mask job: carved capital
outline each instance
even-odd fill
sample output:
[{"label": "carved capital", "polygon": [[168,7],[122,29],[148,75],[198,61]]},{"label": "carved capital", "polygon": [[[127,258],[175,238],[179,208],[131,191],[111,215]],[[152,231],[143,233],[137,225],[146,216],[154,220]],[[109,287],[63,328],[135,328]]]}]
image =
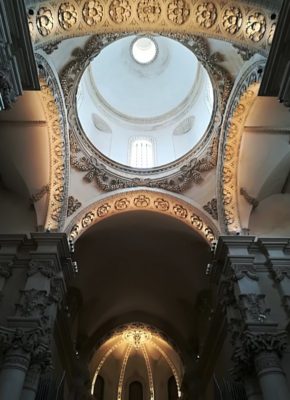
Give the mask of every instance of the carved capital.
[{"label": "carved capital", "polygon": [[48,278],[52,278],[56,273],[54,265],[54,262],[51,260],[32,260],[29,262],[29,266],[27,272],[27,276],[31,276],[39,272],[40,273],[44,276]]},{"label": "carved capital", "polygon": [[279,356],[274,352],[262,352],[255,357],[255,361],[254,361],[256,372],[258,375],[265,373],[266,371],[271,372],[269,371],[277,373],[278,372],[283,373]]}]

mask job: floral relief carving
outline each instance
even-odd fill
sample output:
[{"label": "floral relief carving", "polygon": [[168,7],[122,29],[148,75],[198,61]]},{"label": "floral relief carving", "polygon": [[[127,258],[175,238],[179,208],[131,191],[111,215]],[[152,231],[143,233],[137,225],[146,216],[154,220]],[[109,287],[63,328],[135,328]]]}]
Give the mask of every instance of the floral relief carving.
[{"label": "floral relief carving", "polygon": [[210,227],[206,226],[204,229],[204,233],[206,238],[207,238],[209,242],[213,242],[215,240],[215,236],[213,231]]},{"label": "floral relief carving", "polygon": [[0,261],[0,277],[7,279],[12,275],[12,270],[13,262],[11,261]]},{"label": "floral relief carving", "polygon": [[37,12],[36,21],[37,28],[41,36],[48,36],[51,32],[53,28],[54,22],[51,10],[49,8],[45,7],[41,7]]},{"label": "floral relief carving", "polygon": [[237,33],[240,29],[242,25],[243,17],[240,8],[233,6],[226,9],[223,14],[222,21],[223,28],[229,33],[232,35]]},{"label": "floral relief carving", "polygon": [[191,222],[193,226],[199,230],[202,230],[203,226],[203,222],[201,218],[198,216],[194,214],[193,214],[190,219],[191,219]]},{"label": "floral relief carving", "polygon": [[137,14],[139,19],[143,22],[152,23],[156,22],[160,18],[161,12],[161,8],[160,4],[158,0],[142,0],[138,3],[137,8]]},{"label": "floral relief carving", "polygon": [[46,308],[47,302],[47,292],[44,290],[39,291],[35,289],[32,289],[28,290],[22,291],[22,294],[20,303],[16,305],[18,311],[20,315],[24,317],[28,317],[35,316],[35,314],[38,314],[43,315]]},{"label": "floral relief carving", "polygon": [[129,200],[125,198],[120,198],[122,199],[117,200],[114,205],[115,209],[118,210],[123,210],[127,209],[130,203],[130,201]]},{"label": "floral relief carving", "polygon": [[154,206],[155,204],[156,209],[163,211],[165,211],[169,210],[169,205],[168,201],[164,200],[166,199],[159,198],[154,201]]},{"label": "floral relief carving", "polygon": [[131,16],[131,9],[130,2],[127,0],[113,0],[110,5],[109,8],[109,14],[112,21],[118,24],[128,20]]},{"label": "floral relief carving", "polygon": [[213,199],[209,201],[206,205],[203,206],[203,209],[211,215],[213,219],[217,220],[218,218],[217,204],[217,200],[218,199],[214,198]]},{"label": "floral relief carving", "polygon": [[149,206],[150,202],[150,198],[144,195],[139,195],[138,197],[134,198],[134,205],[139,208],[145,208]]},{"label": "floral relief carving", "polygon": [[98,1],[87,1],[84,5],[82,13],[83,14],[83,18],[87,25],[92,26],[102,21],[104,13],[103,5],[102,5],[100,1],[96,0]]},{"label": "floral relief carving", "polygon": [[58,13],[58,18],[60,26],[65,30],[69,30],[70,29],[76,24],[78,15],[76,9],[74,5],[68,2],[65,2],[60,5]]},{"label": "floral relief carving", "polygon": [[247,21],[246,26],[246,31],[245,29],[246,36],[254,42],[259,42],[263,38],[266,31],[266,19],[265,17],[262,13],[256,12],[254,14],[250,15]]},{"label": "floral relief carving", "polygon": [[189,17],[190,13],[190,9],[186,1],[182,0],[173,0],[175,1],[171,1],[168,5],[167,12],[168,19],[175,24],[180,25],[184,24],[187,20]]},{"label": "floral relief carving", "polygon": [[93,222],[95,215],[93,212],[89,212],[83,217],[82,222],[82,227],[84,228],[88,226]]},{"label": "floral relief carving", "polygon": [[97,213],[98,217],[103,217],[108,214],[109,210],[112,207],[107,203],[104,204],[99,207],[98,206]]},{"label": "floral relief carving", "polygon": [[80,228],[78,224],[75,224],[72,228],[70,232],[70,238],[74,240],[78,237],[80,230]]},{"label": "floral relief carving", "polygon": [[217,19],[217,11],[216,7],[213,3],[209,2],[205,2],[199,5],[198,5],[196,13],[196,20],[198,24],[202,27],[207,28],[207,29],[212,27],[216,21]]},{"label": "floral relief carving", "polygon": [[187,209],[182,206],[183,205],[176,204],[173,208],[174,212],[176,216],[183,219],[187,217],[188,216],[188,212]]},{"label": "floral relief carving", "polygon": [[69,196],[68,199],[68,205],[67,212],[67,216],[71,216],[74,212],[82,206],[81,202],[77,199],[72,196]]}]

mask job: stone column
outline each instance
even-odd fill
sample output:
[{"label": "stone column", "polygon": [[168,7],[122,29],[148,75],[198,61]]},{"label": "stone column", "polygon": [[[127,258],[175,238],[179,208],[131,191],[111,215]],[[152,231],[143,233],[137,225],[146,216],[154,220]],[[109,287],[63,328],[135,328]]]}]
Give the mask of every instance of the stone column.
[{"label": "stone column", "polygon": [[29,353],[23,352],[25,351],[15,350],[8,351],[5,357],[0,374],[0,400],[19,400],[20,398],[27,370],[29,365],[30,356]]},{"label": "stone column", "polygon": [[247,397],[248,400],[263,400],[259,384],[257,378],[252,376],[253,377],[246,377],[244,381],[244,385]]},{"label": "stone column", "polygon": [[290,400],[290,395],[287,384],[286,378],[281,366],[280,360],[277,353],[269,351],[269,352],[264,351],[257,355],[254,360],[256,372],[259,380],[261,389],[263,394],[263,400]]},{"label": "stone column", "polygon": [[27,372],[25,381],[24,382],[23,388],[20,400],[35,400],[39,382],[41,369],[40,365],[36,363],[32,363],[34,364],[31,364]]}]

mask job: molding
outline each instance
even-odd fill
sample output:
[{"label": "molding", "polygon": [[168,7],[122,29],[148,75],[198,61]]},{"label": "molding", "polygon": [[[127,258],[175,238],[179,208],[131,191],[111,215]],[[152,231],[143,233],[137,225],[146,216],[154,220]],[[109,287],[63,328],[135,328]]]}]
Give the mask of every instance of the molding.
[{"label": "molding", "polygon": [[33,13],[29,18],[29,25],[32,38],[36,46],[77,36],[108,32],[112,33],[121,32],[131,32],[182,33],[186,32],[191,35],[197,34],[233,42],[248,47],[252,47],[264,52],[268,52],[273,36],[273,22],[270,15],[279,11],[277,6],[268,7],[262,7],[247,1],[224,2],[223,0],[204,1],[200,0],[191,1],[187,0],[141,0],[137,1],[119,0],[96,0],[92,1],[84,0],[77,0],[60,3],[49,1],[28,2]]},{"label": "molding", "polygon": [[138,190],[122,191],[117,194],[106,196],[82,210],[78,214],[65,229],[71,240],[75,241],[88,229],[95,224],[106,218],[120,213],[140,210],[145,211],[157,212],[163,214],[173,217],[185,223],[202,236],[208,243],[212,243],[218,236],[218,230],[210,220],[205,216],[203,212],[184,200],[162,191],[157,191],[144,188]]},{"label": "molding", "polygon": [[257,96],[259,88],[259,84],[265,64],[265,60],[260,59],[253,62],[240,76],[231,94],[225,114],[222,131],[223,135],[220,142],[218,168],[218,181],[222,183],[218,188],[218,212],[221,223],[221,230],[226,233],[235,233],[241,231],[238,204],[239,193],[238,192],[238,172],[240,152],[240,147],[244,130],[245,122],[252,106]]},{"label": "molding", "polygon": [[90,182],[94,181],[104,191],[143,186],[160,188],[175,192],[183,192],[191,183],[200,184],[203,180],[203,174],[215,168],[217,161],[217,149],[222,118],[232,86],[231,76],[218,64],[222,61],[221,55],[217,53],[211,54],[208,43],[204,38],[185,35],[167,35],[171,38],[177,40],[194,53],[207,70],[213,85],[215,101],[210,124],[202,138],[193,149],[184,156],[174,162],[156,168],[145,170],[136,169],[119,164],[106,157],[94,147],[83,130],[77,117],[76,96],[77,88],[83,72],[92,58],[96,57],[103,47],[125,35],[119,34],[108,34],[106,35],[95,35],[90,38],[82,49],[75,50],[73,58],[63,69],[60,77],[71,127],[70,135],[71,153],[71,165],[78,170],[87,172],[83,179]]},{"label": "molding", "polygon": [[53,71],[49,64],[43,56],[36,54],[36,60],[38,64],[39,70],[41,90],[41,99],[47,122],[50,146],[50,172],[49,193],[48,210],[45,224],[45,228],[51,230],[61,230],[66,218],[67,210],[67,204],[69,177],[69,155],[68,132],[68,126],[63,98],[61,89],[56,79]]}]

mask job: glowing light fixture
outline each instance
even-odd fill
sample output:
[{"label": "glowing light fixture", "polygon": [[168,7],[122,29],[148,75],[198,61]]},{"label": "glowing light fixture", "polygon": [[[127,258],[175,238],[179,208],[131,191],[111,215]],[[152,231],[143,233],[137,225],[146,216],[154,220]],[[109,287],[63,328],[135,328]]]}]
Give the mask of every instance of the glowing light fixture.
[{"label": "glowing light fixture", "polygon": [[156,58],[158,50],[157,45],[153,39],[149,37],[143,36],[145,37],[141,37],[134,40],[132,46],[132,55],[135,61],[141,64],[146,64],[150,63]]},{"label": "glowing light fixture", "polygon": [[123,338],[128,344],[132,345],[137,349],[141,347],[142,345],[151,340],[152,336],[149,330],[142,329],[138,328],[132,328],[134,329],[129,329],[123,332]]}]

